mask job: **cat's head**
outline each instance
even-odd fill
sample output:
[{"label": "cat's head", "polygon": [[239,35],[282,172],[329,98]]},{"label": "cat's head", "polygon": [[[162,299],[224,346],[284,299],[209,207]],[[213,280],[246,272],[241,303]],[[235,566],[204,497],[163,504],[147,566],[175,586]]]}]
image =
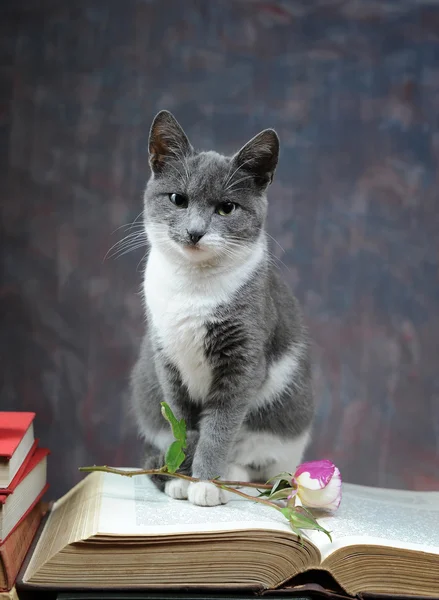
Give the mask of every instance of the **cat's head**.
[{"label": "cat's head", "polygon": [[266,188],[271,183],[278,160],[279,140],[274,130],[266,129],[253,138],[232,157],[226,157],[215,152],[195,152],[183,130],[171,113],[162,110],[155,118],[151,128],[149,142],[149,156],[152,173],[145,192],[145,229],[151,245],[163,251],[171,258],[191,264],[228,263],[238,261],[249,254],[255,246],[261,242],[261,231],[264,225],[267,209]]}]

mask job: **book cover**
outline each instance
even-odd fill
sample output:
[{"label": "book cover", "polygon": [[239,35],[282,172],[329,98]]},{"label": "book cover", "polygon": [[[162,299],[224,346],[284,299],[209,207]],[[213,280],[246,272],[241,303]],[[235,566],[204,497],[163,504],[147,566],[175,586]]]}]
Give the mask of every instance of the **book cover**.
[{"label": "book cover", "polygon": [[32,458],[38,445],[39,440],[37,438],[32,445],[20,467],[11,481],[8,486],[4,488],[0,488],[0,495],[5,496],[11,494],[18,484],[21,479],[22,479],[30,461]]},{"label": "book cover", "polygon": [[45,448],[36,448],[36,449],[25,466],[21,474],[20,478],[14,476],[14,480],[10,484],[8,493],[6,494],[2,488],[0,491],[0,504],[5,504],[9,496],[15,492],[18,487],[29,475],[40,462],[49,454],[49,450]]},{"label": "book cover", "polygon": [[5,542],[19,524],[27,515],[48,489],[48,485],[46,481],[46,468],[47,470],[46,458],[49,452],[46,448],[37,448],[30,460],[26,468],[20,481],[18,481],[10,494],[0,494],[0,543]]},{"label": "book cover", "polygon": [[31,509],[5,541],[0,544],[0,591],[5,591],[11,589],[14,584],[16,577],[41,521],[44,510],[41,503],[37,501],[37,504]]},{"label": "book cover", "polygon": [[31,412],[0,412],[0,457],[8,460],[12,458],[12,457],[33,421],[35,417],[35,413]]}]

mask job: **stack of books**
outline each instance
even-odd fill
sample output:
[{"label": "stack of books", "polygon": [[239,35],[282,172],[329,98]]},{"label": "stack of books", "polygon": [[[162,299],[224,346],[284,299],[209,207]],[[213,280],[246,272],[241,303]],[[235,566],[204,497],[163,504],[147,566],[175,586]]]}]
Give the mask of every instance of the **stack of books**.
[{"label": "stack of books", "polygon": [[35,413],[25,412],[0,412],[0,600],[17,598],[15,587],[15,580],[41,521],[44,512],[41,499],[47,489],[47,449],[38,447],[38,441],[34,436],[34,428],[33,424]]}]

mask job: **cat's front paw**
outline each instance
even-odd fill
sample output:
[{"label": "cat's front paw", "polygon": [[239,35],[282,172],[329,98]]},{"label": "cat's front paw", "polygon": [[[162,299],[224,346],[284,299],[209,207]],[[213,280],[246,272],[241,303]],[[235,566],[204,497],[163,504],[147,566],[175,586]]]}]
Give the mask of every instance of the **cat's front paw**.
[{"label": "cat's front paw", "polygon": [[189,482],[185,480],[181,479],[172,479],[166,482],[164,490],[166,494],[172,498],[177,499],[188,499],[188,492]]},{"label": "cat's front paw", "polygon": [[202,482],[191,482],[188,489],[188,499],[192,504],[200,506],[215,506],[226,503],[227,501],[226,495],[224,491],[213,484],[209,482],[200,481]]}]

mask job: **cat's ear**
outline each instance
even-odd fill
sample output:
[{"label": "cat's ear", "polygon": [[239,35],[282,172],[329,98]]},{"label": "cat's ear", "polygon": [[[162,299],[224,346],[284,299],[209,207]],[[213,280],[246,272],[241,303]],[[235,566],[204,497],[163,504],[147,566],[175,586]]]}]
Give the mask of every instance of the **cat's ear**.
[{"label": "cat's ear", "polygon": [[169,158],[178,159],[182,159],[193,152],[192,148],[187,137],[182,128],[172,114],[166,110],[162,110],[155,117],[152,124],[149,137],[149,160],[151,168],[154,173],[161,173]]},{"label": "cat's ear", "polygon": [[241,169],[248,172],[255,177],[256,183],[262,187],[265,187],[272,182],[275,170],[277,165],[279,153],[279,139],[276,132],[272,129],[266,129],[253,138],[234,156],[233,161],[237,168]]}]

